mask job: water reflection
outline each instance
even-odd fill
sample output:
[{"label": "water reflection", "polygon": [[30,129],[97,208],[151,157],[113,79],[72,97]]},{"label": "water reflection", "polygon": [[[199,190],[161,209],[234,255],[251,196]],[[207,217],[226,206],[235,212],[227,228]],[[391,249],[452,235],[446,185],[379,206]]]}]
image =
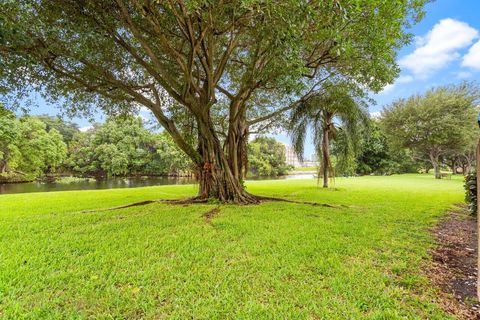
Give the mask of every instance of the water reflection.
[{"label": "water reflection", "polygon": [[[64,191],[73,190],[90,190],[105,189],[142,187],[164,185],[193,184],[197,182],[194,178],[182,177],[133,177],[131,178],[119,178],[78,180],[68,183],[42,183],[38,182],[24,183],[0,184],[0,194],[26,193],[37,192]],[[247,180],[261,180],[284,179],[312,179],[315,175],[306,173],[304,174],[297,174],[278,177],[258,177],[250,178]]]}]

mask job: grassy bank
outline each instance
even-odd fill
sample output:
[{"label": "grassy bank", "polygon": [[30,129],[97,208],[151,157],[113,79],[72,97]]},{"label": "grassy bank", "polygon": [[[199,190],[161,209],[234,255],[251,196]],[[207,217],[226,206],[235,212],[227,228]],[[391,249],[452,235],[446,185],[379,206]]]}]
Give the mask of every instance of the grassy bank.
[{"label": "grassy bank", "polygon": [[86,209],[104,208],[150,199],[185,197],[195,193],[195,186],[169,186],[128,189],[7,195],[0,196],[0,317],[15,319],[101,318],[194,319],[396,319],[415,318],[444,319],[445,315],[434,302],[435,293],[420,272],[420,266],[428,260],[427,250],[433,244],[427,229],[451,206],[463,200],[461,180],[455,177],[451,180],[436,180],[426,175],[406,175],[402,176],[337,179],[336,190],[317,189],[315,180],[252,181],[247,184],[252,193],[349,206],[340,209],[285,203],[266,203],[256,206],[221,205],[216,216],[206,219],[203,215],[217,204],[178,206],[155,204],[112,211],[81,213]]}]

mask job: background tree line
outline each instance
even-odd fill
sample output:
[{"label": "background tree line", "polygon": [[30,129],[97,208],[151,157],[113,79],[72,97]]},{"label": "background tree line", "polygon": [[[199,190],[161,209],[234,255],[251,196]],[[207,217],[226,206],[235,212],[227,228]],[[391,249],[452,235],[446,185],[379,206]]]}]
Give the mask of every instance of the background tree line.
[{"label": "background tree line", "polygon": [[[290,117],[285,117],[283,127],[289,131],[295,148],[302,159],[308,129],[312,132],[315,149],[320,164],[319,176],[323,177],[323,186],[328,187],[328,178],[337,175],[379,175],[433,170],[437,178],[441,177],[441,169],[447,169],[454,173],[460,172],[467,173],[471,171],[475,157],[477,103],[479,96],[477,84],[465,82],[457,85],[442,86],[414,96],[396,101],[384,108],[379,117],[371,118],[367,112],[369,100],[361,93],[344,84],[332,85],[328,91],[320,95],[314,95],[293,111]],[[108,118],[104,124],[96,124],[85,132],[81,132],[76,124],[46,115],[17,117],[10,111],[1,108],[0,127],[0,171],[4,176],[9,173],[24,174],[30,177],[61,172],[92,176],[160,175],[185,175],[196,171],[193,163],[165,131],[160,133],[148,129],[141,118],[130,116]],[[290,168],[286,163],[284,146],[273,138],[259,135],[248,143],[246,162],[249,176],[276,176],[286,174]]]},{"label": "background tree line", "polygon": [[365,121],[355,138],[359,146],[354,155],[349,157],[345,157],[345,148],[348,131],[340,131],[339,136],[332,145],[333,153],[339,165],[337,171],[342,174],[387,174],[423,171],[428,173],[432,168],[436,178],[441,178],[441,169],[450,171],[454,174],[460,172],[469,173],[474,165],[478,130],[476,118],[479,111],[478,103],[480,96],[480,91],[476,83],[465,82],[455,85],[441,86],[407,98],[400,99],[385,107],[378,118]]},{"label": "background tree line", "polygon": [[0,109],[0,173],[4,176],[15,174],[20,177],[24,176],[27,179],[47,173],[52,173],[63,164],[67,157],[67,146],[62,135],[59,130],[43,121],[39,118],[26,116],[18,118],[11,112],[4,109]]},{"label": "background tree line", "polygon": [[110,118],[103,124],[95,123],[92,128],[84,132],[80,131],[78,125],[58,118],[45,115],[16,117],[12,112],[3,110],[0,119],[0,170],[3,177],[13,180],[28,180],[45,175],[60,174],[70,174],[86,176],[98,176],[155,175],[181,175],[188,174],[191,170],[191,163],[183,152],[175,145],[170,137],[164,133],[157,133],[146,128],[141,118],[131,117]]},{"label": "background tree line", "polygon": [[[1,108],[0,125],[0,170],[4,178],[26,180],[45,175],[66,174],[103,177],[141,175],[192,175],[194,171],[192,163],[185,153],[178,148],[170,136],[164,132],[157,132],[147,128],[142,118],[130,116],[110,118],[103,124],[96,123],[88,130],[81,132],[77,124],[55,117],[45,115],[17,117],[13,112]],[[285,162],[285,150],[283,145],[274,139],[260,136],[248,143],[250,170],[251,175],[270,176],[285,175],[289,168]]]}]

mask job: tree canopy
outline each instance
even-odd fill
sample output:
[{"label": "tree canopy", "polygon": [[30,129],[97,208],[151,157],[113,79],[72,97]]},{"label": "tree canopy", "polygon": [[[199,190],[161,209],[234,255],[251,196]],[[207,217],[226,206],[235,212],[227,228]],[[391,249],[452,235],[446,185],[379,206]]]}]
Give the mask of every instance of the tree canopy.
[{"label": "tree canopy", "polygon": [[14,114],[10,114],[0,117],[0,173],[6,173],[7,169],[20,171],[29,173],[38,174],[45,172],[53,172],[62,164],[66,157],[67,153],[67,148],[60,133],[56,129],[52,128],[48,131],[46,124],[36,118],[30,117],[16,118]]},{"label": "tree canopy", "polygon": [[248,162],[249,170],[253,175],[260,176],[278,176],[287,174],[289,167],[286,162],[285,146],[273,138],[258,136],[248,144]]},{"label": "tree canopy", "polygon": [[430,161],[435,171],[435,176],[440,179],[440,165],[441,157],[453,152],[461,152],[471,145],[473,134],[476,130],[476,120],[478,99],[480,98],[478,88],[474,83],[465,82],[458,85],[443,86],[432,89],[421,95],[416,95],[406,99],[401,99],[386,107],[382,113],[382,123],[388,136],[394,144],[411,149],[417,159]]},{"label": "tree canopy", "polygon": [[397,173],[404,173],[408,172],[413,173],[418,172],[418,169],[422,167],[423,163],[416,160],[412,159],[410,150],[401,146],[393,144],[385,132],[380,119],[369,119],[368,125],[361,127],[359,152],[355,156],[353,167],[354,172],[361,175],[366,175],[370,174],[381,175]]},{"label": "tree canopy", "polygon": [[13,113],[7,110],[3,109],[0,104],[0,174],[4,174],[7,170],[7,166],[10,162],[14,166],[15,161],[19,154],[18,147],[15,142],[17,142],[19,137],[19,123]]},{"label": "tree canopy", "polygon": [[141,118],[126,117],[118,119],[108,119],[104,125],[97,124],[91,129],[86,132],[77,134],[70,145],[68,165],[73,171],[85,174],[105,176],[144,174],[166,175],[171,174],[178,174],[191,169],[190,162],[186,155],[174,144],[171,138],[164,133],[156,134],[145,128]]},{"label": "tree canopy", "polygon": [[75,123],[65,120],[59,117],[52,116],[43,114],[34,117],[46,124],[47,131],[53,128],[57,130],[62,136],[65,143],[68,144],[79,131],[79,126]]},{"label": "tree canopy", "polygon": [[[204,1],[198,0],[156,1],[118,0],[114,1],[38,0],[6,1],[0,3],[0,79],[2,88],[19,95],[26,94],[32,86],[54,101],[62,101],[69,112],[87,112],[93,108],[101,108],[109,114],[127,113],[141,106],[149,108],[166,131],[197,166],[200,179],[200,197],[239,202],[258,202],[256,198],[245,192],[240,182],[249,124],[258,124],[289,108],[269,107],[256,119],[246,119],[249,114],[258,115],[252,99],[273,90],[282,95],[305,97],[317,90],[325,79],[332,76],[340,76],[375,91],[392,82],[399,72],[395,62],[396,51],[411,39],[405,28],[422,17],[423,0],[382,1],[377,0],[304,2],[300,1]],[[226,127],[222,135],[217,132],[214,110],[221,96],[228,101]],[[192,119],[197,137],[194,143],[185,139],[175,114],[184,114],[184,119]],[[179,103],[168,103],[168,97]]]}]

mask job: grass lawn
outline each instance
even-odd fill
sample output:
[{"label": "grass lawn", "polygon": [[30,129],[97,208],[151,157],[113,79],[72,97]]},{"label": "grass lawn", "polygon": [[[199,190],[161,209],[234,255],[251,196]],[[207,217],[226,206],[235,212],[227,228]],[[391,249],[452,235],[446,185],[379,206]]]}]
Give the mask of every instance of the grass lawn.
[{"label": "grass lawn", "polygon": [[317,172],[318,170],[318,168],[316,167],[297,167],[293,169],[290,171],[297,172]]},{"label": "grass lawn", "polygon": [[85,209],[103,208],[150,199],[186,197],[195,193],[195,186],[166,186],[131,189],[0,195],[0,318],[13,319],[164,319],[448,319],[435,303],[435,292],[420,271],[422,264],[428,263],[428,248],[434,244],[428,230],[449,207],[463,201],[462,179],[455,177],[451,180],[435,180],[429,175],[405,175],[401,176],[336,179],[336,190],[317,189],[315,180],[248,181],[248,189],[252,193],[349,206],[340,209],[288,203],[266,203],[254,206],[221,205],[218,215],[208,221],[202,216],[216,204],[180,206],[155,204],[112,211],[81,213]]}]

